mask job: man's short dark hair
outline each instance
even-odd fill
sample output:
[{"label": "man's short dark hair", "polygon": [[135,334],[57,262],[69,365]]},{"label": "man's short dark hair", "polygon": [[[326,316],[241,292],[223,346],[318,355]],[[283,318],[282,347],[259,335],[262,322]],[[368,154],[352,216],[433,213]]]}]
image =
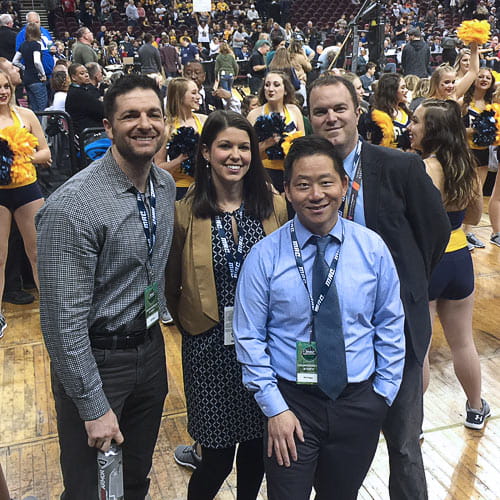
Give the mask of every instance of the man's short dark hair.
[{"label": "man's short dark hair", "polygon": [[162,113],[164,112],[163,107],[163,101],[160,89],[155,80],[144,75],[129,74],[121,77],[109,88],[104,97],[103,106],[104,104],[104,117],[110,121],[111,121],[115,111],[117,98],[137,88],[148,90],[153,90],[156,94],[161,104]]},{"label": "man's short dark hair", "polygon": [[366,71],[370,70],[371,69],[376,68],[376,64],[373,62],[371,61],[367,63],[366,67]]},{"label": "man's short dark hair", "polygon": [[284,181],[287,185],[290,181],[293,173],[293,166],[295,162],[304,157],[319,155],[323,155],[332,159],[336,171],[343,180],[346,175],[343,165],[343,161],[336,149],[328,140],[318,135],[314,134],[307,136],[301,137],[294,140],[284,162]]},{"label": "man's short dark hair", "polygon": [[77,63],[72,63],[68,68],[68,72],[69,76],[73,79],[73,78],[76,74],[79,68],[84,65]]},{"label": "man's short dark hair", "polygon": [[146,33],[144,36],[144,42],[147,43],[151,43],[153,40],[153,35],[150,33]]},{"label": "man's short dark hair", "polygon": [[310,103],[310,96],[313,89],[325,86],[329,86],[342,85],[348,89],[351,99],[355,109],[359,107],[358,101],[358,97],[355,89],[352,83],[346,79],[340,76],[326,74],[321,76],[312,82],[308,89],[308,95],[307,101],[309,104],[309,110],[312,111],[312,107]]},{"label": "man's short dark hair", "polygon": [[274,36],[276,37],[272,37],[271,41],[272,47],[274,50],[278,48],[278,47],[284,40],[285,39],[281,36]]}]

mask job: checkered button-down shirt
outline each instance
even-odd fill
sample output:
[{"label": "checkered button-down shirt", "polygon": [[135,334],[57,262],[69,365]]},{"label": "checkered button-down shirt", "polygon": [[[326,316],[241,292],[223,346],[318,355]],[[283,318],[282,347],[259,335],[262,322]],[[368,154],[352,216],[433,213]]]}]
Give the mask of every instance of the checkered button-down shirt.
[{"label": "checkered button-down shirt", "polygon": [[[138,208],[133,184],[119,167],[113,157],[110,149],[104,156],[76,175],[50,196],[36,217],[38,237],[38,263],[40,282],[40,313],[42,330],[53,367],[65,390],[75,403],[83,420],[92,420],[104,414],[109,408],[90,344],[89,330],[105,333],[124,329],[144,311],[144,290],[151,281],[146,268],[148,246]],[[164,274],[173,232],[175,183],[169,174],[153,166],[151,172],[156,197],[157,235],[151,265],[152,273],[160,288],[160,297],[164,297]]]}]

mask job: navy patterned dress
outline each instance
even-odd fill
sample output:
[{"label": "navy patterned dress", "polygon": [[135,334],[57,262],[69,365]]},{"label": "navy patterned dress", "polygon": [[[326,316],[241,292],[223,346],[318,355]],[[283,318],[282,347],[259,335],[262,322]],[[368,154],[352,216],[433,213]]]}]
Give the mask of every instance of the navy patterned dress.
[{"label": "navy patterned dress", "polygon": [[[211,448],[225,448],[263,436],[264,417],[253,396],[243,385],[241,368],[236,359],[235,346],[224,346],[224,306],[233,306],[237,281],[231,278],[225,255],[214,220],[212,218],[212,253],[220,322],[214,327],[200,335],[183,335],[182,349],[184,382],[188,417],[188,433],[204,447]],[[245,237],[243,252],[245,258],[253,245],[265,236],[261,222],[243,214],[239,210],[232,213],[224,213],[221,217],[226,235],[232,235],[232,217],[234,216]],[[227,239],[233,256],[236,252],[236,244],[232,238]]]}]

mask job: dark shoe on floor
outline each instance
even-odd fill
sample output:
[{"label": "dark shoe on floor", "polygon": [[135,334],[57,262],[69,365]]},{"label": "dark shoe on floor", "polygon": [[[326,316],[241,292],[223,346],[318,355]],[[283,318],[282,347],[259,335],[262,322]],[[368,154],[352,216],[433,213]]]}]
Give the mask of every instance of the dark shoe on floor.
[{"label": "dark shoe on floor", "polygon": [[32,303],[35,299],[33,295],[22,290],[16,290],[18,291],[8,292],[3,295],[3,301],[9,303],[20,305],[24,305]]},{"label": "dark shoe on floor", "polygon": [[196,470],[202,459],[196,452],[196,442],[192,445],[183,445],[177,446],[174,452],[174,458],[177,463],[183,466],[191,468]]},{"label": "dark shoe on floor", "polygon": [[484,427],[485,421],[491,414],[490,408],[487,402],[482,398],[482,406],[481,410],[474,409],[470,408],[469,403],[466,403],[466,411],[467,415],[464,424],[468,428],[480,430]]},{"label": "dark shoe on floor", "polygon": [[493,233],[490,238],[490,242],[500,247],[500,233],[496,232],[498,233]]}]

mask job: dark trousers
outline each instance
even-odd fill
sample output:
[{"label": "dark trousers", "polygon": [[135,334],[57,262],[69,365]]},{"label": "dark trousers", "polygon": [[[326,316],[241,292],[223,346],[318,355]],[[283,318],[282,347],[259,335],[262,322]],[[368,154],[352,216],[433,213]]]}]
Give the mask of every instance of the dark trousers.
[{"label": "dark trousers", "polygon": [[387,444],[389,454],[390,470],[389,490],[391,500],[424,500],[428,499],[426,480],[419,439],[422,428],[423,414],[422,367],[417,361],[411,348],[407,348],[402,382],[397,397],[388,412],[382,428]]},{"label": "dark trousers", "polygon": [[263,83],[263,79],[264,78],[251,76],[249,80],[249,86],[251,94],[257,95]]},{"label": "dark trousers", "polygon": [[[313,393],[302,387],[290,382],[280,381],[279,388],[290,409],[297,417],[302,427],[305,441],[302,443],[296,439],[298,462],[292,462],[290,467],[279,466],[274,455],[270,458],[265,457],[265,466],[269,500],[309,500],[313,484],[315,488],[317,500],[346,500],[355,499],[371,464],[377,447],[382,422],[386,414],[388,407],[384,399],[373,391],[372,382],[368,381],[356,384],[349,384],[336,401]],[[263,443],[267,450],[267,428]]]},{"label": "dark trousers", "polygon": [[[125,493],[125,500],[144,500],[149,487],[148,475],[152,464],[152,457],[160,425],[163,405],[167,392],[167,378],[163,336],[159,326],[155,326],[145,343],[135,348],[125,349],[93,349],[106,396],[119,421],[120,428],[125,440],[123,444],[123,469]],[[52,369],[52,386],[56,406],[59,440],[61,451],[60,458],[65,490],[61,496],[61,500],[89,500],[97,498],[97,481],[96,448],[90,448],[87,443],[87,435],[84,425],[73,402],[66,394],[60,382]]]},{"label": "dark trousers", "polygon": [[22,290],[21,267],[21,263],[23,252],[23,243],[21,235],[13,219],[8,244],[8,252],[5,271],[5,284],[4,293],[8,293]]},{"label": "dark trousers", "polygon": [[23,282],[33,282],[31,266],[25,252],[22,237],[14,220],[12,220],[8,246],[8,254],[6,263],[4,295],[6,294],[22,290],[23,286]]},{"label": "dark trousers", "polygon": [[[192,474],[188,487],[188,500],[212,500],[216,495],[225,480],[232,470],[236,446],[227,448],[217,449],[202,447],[202,462]],[[256,500],[262,481],[264,473],[262,439],[258,438],[238,444],[238,449],[236,453],[237,483],[237,500]]]}]

